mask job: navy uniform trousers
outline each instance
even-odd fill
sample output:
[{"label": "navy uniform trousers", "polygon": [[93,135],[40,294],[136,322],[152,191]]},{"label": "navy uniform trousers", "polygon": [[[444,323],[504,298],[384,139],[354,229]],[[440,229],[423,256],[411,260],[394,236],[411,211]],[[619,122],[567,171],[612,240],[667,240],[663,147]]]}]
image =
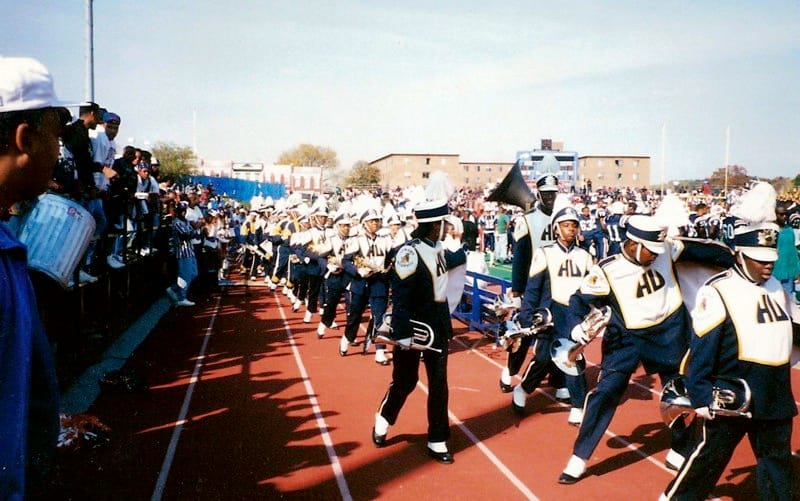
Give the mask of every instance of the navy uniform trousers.
[{"label": "navy uniform trousers", "polygon": [[[584,417],[572,453],[582,459],[587,460],[600,442],[612,419],[633,374],[642,360],[631,335],[609,335],[608,331],[602,342],[603,357],[598,384],[587,396],[584,408]],[[671,428],[672,438],[672,448],[686,458],[695,444],[689,431],[679,419]],[[676,377],[678,368],[672,370],[662,368],[657,371],[663,387],[667,382]],[[648,373],[654,372],[649,366],[645,360],[644,365]]]},{"label": "navy uniform trousers", "polygon": [[680,482],[677,491],[671,495],[671,500],[706,500],[706,494],[712,491],[742,438],[747,435],[757,460],[757,488],[760,499],[779,500],[792,498],[792,458],[789,444],[792,431],[792,418],[769,420],[750,419],[741,417],[718,417],[711,421],[703,421],[702,440],[695,451],[687,460],[684,467],[670,483],[667,492],[671,490],[676,482]]},{"label": "navy uniform trousers", "polygon": [[345,292],[349,283],[349,276],[344,272],[337,274],[330,274],[325,281],[325,294],[323,303],[324,305],[321,317],[321,321],[326,327],[330,327],[335,320],[337,309],[342,297],[342,296],[349,297]]},{"label": "navy uniform trousers", "polygon": [[[355,342],[361,322],[361,318],[368,303],[369,304],[372,322],[370,323],[375,327],[379,327],[382,321],[387,308],[388,298],[386,293],[387,287],[384,283],[375,283],[368,279],[364,281],[363,287],[357,287],[352,284],[359,278],[355,278],[351,283],[351,290],[347,316],[347,324],[345,330],[345,335],[349,342]],[[371,338],[373,332],[368,332],[366,336],[367,339]],[[377,348],[385,348],[385,345],[378,345]]]},{"label": "navy uniform trousers", "polygon": [[[442,335],[437,328],[433,347],[441,349],[441,353],[431,350],[418,351],[413,349],[403,350],[395,348],[393,352],[393,368],[392,381],[378,412],[393,426],[407,398],[415,388],[419,378],[419,370],[420,360],[424,363],[429,384],[427,400],[428,428],[428,442],[443,442],[449,440],[450,432],[447,408],[449,396],[447,378],[448,340],[446,335]],[[446,303],[434,303],[432,307],[440,310],[441,316],[449,323],[449,310]]]}]

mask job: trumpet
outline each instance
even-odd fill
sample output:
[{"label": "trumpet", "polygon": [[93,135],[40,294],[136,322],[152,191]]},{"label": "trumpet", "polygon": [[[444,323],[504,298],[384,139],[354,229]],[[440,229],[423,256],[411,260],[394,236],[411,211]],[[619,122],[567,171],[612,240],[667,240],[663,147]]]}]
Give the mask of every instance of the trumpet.
[{"label": "trumpet", "polygon": [[515,311],[519,309],[518,305],[513,302],[512,298],[505,295],[498,295],[492,305],[492,310],[499,321],[503,321],[510,317]]},{"label": "trumpet", "polygon": [[514,315],[510,320],[506,320],[500,324],[499,328],[503,333],[500,337],[500,343],[505,350],[511,348],[512,353],[518,350],[520,345],[518,342],[521,338],[535,335],[553,326],[553,318],[549,309],[545,308],[540,308],[535,310],[533,314],[532,325],[529,327],[521,327],[517,319],[517,315]]},{"label": "trumpet", "polygon": [[333,249],[332,245],[330,241],[326,240],[325,242],[313,242],[308,245],[309,250],[315,254],[322,256],[325,256],[332,253]]},{"label": "trumpet", "polygon": [[568,375],[576,376],[582,373],[585,369],[585,361],[582,353],[589,342],[593,340],[604,332],[611,319],[611,309],[608,305],[601,309],[592,306],[589,312],[584,318],[579,327],[589,336],[589,341],[585,344],[576,343],[568,339],[559,338],[553,341],[551,348],[551,357],[556,366]]},{"label": "trumpet", "polygon": [[387,273],[388,269],[374,263],[368,258],[361,255],[358,255],[353,258],[354,265],[359,269],[364,268],[368,269],[371,273],[369,274],[382,273]]}]

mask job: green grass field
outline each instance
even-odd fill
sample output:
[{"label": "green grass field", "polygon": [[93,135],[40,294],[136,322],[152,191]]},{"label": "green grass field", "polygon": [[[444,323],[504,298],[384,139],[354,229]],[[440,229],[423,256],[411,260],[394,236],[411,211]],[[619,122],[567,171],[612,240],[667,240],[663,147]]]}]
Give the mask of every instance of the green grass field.
[{"label": "green grass field", "polygon": [[[507,280],[511,279],[512,264],[503,264],[497,263],[489,267],[489,275]],[[488,265],[488,258],[487,260],[487,267]]]}]

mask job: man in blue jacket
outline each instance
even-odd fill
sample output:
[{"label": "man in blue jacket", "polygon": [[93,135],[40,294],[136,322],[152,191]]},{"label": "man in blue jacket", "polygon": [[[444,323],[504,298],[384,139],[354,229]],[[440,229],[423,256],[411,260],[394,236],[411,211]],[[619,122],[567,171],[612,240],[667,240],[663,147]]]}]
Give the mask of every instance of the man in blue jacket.
[{"label": "man in blue jacket", "polygon": [[[16,500],[35,493],[35,489],[43,487],[49,465],[53,462],[59,428],[58,401],[58,387],[52,353],[39,316],[34,292],[27,269],[27,249],[4,223],[0,221],[0,498]],[[33,199],[46,190],[59,154],[59,137],[71,117],[64,104],[57,100],[50,72],[39,62],[29,58],[0,58],[0,213],[5,213],[17,202]]]}]

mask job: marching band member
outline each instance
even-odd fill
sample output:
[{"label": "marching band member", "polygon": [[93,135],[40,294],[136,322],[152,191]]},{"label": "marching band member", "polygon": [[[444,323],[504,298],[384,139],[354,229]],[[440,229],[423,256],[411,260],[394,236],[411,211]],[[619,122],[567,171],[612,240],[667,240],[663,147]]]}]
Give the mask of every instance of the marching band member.
[{"label": "marching band member", "polygon": [[[627,224],[627,239],[623,242],[621,253],[602,260],[592,268],[570,300],[567,312],[567,328],[574,342],[585,344],[591,340],[579,325],[592,306],[600,307],[611,306],[611,319],[602,341],[602,359],[598,385],[588,394],[584,407],[584,417],[568,463],[558,480],[561,484],[574,484],[586,470],[586,461],[592,454],[608,426],[635,370],[641,362],[648,373],[658,373],[663,385],[676,376],[680,362],[688,347],[688,316],[675,273],[673,263],[680,255],[684,248],[678,241],[674,245],[664,241],[666,231],[652,216],[636,215],[629,218]],[[690,447],[688,434],[677,425],[672,428],[672,449],[667,457],[668,466],[680,466]]]},{"label": "marching band member", "polygon": [[[548,173],[541,175],[537,181],[537,194],[538,202],[535,208],[516,219],[513,237],[514,241],[514,246],[512,266],[512,280],[511,295],[517,303],[517,308],[521,307],[521,297],[524,293],[531,270],[531,261],[534,250],[552,242],[554,238],[552,229],[551,218],[553,207],[558,191],[558,178],[553,174]],[[502,391],[506,393],[513,391],[511,377],[519,372],[527,356],[528,350],[532,341],[531,337],[525,337],[520,340],[520,345],[516,351],[509,351],[506,368],[502,371],[499,384]],[[555,369],[550,371],[551,384],[557,388],[556,397],[560,399],[570,398],[567,389],[563,387],[563,376],[559,370]]]},{"label": "marching band member", "polygon": [[[272,272],[272,282],[276,286],[283,281],[285,284],[283,291],[284,295],[288,295],[291,288],[291,283],[289,275],[289,260],[290,250],[289,241],[293,232],[298,231],[300,227],[297,217],[297,199],[290,196],[284,203],[285,209],[285,217],[273,228],[273,232],[268,237],[273,244],[275,250],[274,265]],[[295,298],[290,298],[293,303]]]},{"label": "marching band member", "polygon": [[[353,247],[354,251],[344,255],[343,266],[351,277],[350,286],[350,299],[345,332],[340,342],[339,352],[341,356],[346,355],[348,343],[355,344],[363,313],[368,302],[370,307],[373,329],[381,324],[388,303],[388,280],[386,269],[390,248],[389,236],[381,236],[377,234],[382,218],[376,209],[367,209],[361,216],[362,233],[354,237]],[[385,345],[377,344],[376,349],[375,362],[387,366],[390,360],[385,356]],[[372,337],[372,332],[367,332],[365,343]]]},{"label": "marching band member", "polygon": [[311,226],[307,232],[307,241],[304,247],[303,260],[305,264],[308,289],[306,312],[303,319],[304,323],[310,323],[313,314],[317,313],[320,293],[324,275],[327,269],[327,258],[333,250],[326,225],[328,213],[324,200],[321,199],[311,210],[310,219]]},{"label": "marching band member", "polygon": [[428,427],[427,453],[432,459],[445,464],[453,463],[453,456],[446,445],[449,438],[447,369],[448,345],[452,332],[447,296],[447,269],[466,263],[466,255],[463,249],[453,253],[444,251],[441,243],[444,233],[444,218],[448,213],[446,201],[425,202],[417,206],[415,212],[420,225],[412,234],[413,240],[398,250],[393,268],[390,272],[393,308],[391,337],[410,347],[413,333],[410,321],[414,320],[429,325],[434,335],[433,348],[440,351],[428,350],[422,351],[394,348],[392,380],[376,414],[372,437],[373,442],[378,448],[385,445],[389,426],[394,424],[404,403],[417,384],[420,360],[425,364],[429,388],[427,403]]},{"label": "marching band member", "polygon": [[[522,383],[513,389],[512,408],[519,413],[523,412],[527,397],[534,392],[553,365],[550,347],[553,337],[570,338],[566,319],[571,295],[579,288],[583,277],[587,274],[593,263],[591,255],[585,250],[575,245],[578,232],[579,215],[572,206],[567,205],[555,211],[551,220],[556,236],[556,242],[540,247],[534,251],[531,267],[531,274],[524,292],[519,320],[522,327],[531,327],[534,309],[547,307],[553,315],[554,329],[537,334],[534,347],[534,356],[523,376]],[[568,424],[579,425],[582,419],[582,409],[586,391],[586,382],[583,374],[576,376],[566,375],[566,383],[570,393],[571,408],[568,419]]]},{"label": "marching band member", "polygon": [[304,258],[304,251],[305,247],[310,241],[310,236],[309,232],[310,226],[308,208],[304,203],[297,207],[299,228],[293,232],[289,240],[289,246],[290,250],[289,259],[289,268],[287,282],[290,287],[289,297],[293,302],[292,311],[297,312],[307,299],[308,287],[308,278],[306,272],[307,268]]},{"label": "marching band member", "polygon": [[[260,239],[260,229],[258,221],[258,212],[252,209],[248,214],[248,218],[242,225],[240,232],[247,246],[254,246],[258,244]],[[246,247],[243,263],[245,269],[244,273],[248,275],[252,281],[256,280],[258,257],[252,250]]]},{"label": "marching band member", "polygon": [[344,211],[339,213],[334,219],[334,225],[337,233],[330,238],[332,252],[326,261],[325,298],[322,316],[317,328],[317,334],[320,339],[324,336],[326,328],[337,328],[335,317],[339,303],[347,291],[351,277],[343,267],[343,259],[345,255],[356,251],[351,244],[355,242],[349,238],[351,220],[348,213]]},{"label": "marching band member", "polygon": [[397,212],[393,212],[385,221],[385,226],[389,229],[386,231],[391,241],[391,248],[396,250],[410,240],[410,233],[407,229],[403,227],[402,222]]},{"label": "marching band member", "polygon": [[[755,210],[742,211],[751,221],[735,230],[736,262],[732,268],[709,279],[697,294],[696,306],[692,312],[693,331],[686,375],[686,389],[697,416],[701,418],[702,440],[667,488],[661,499],[702,500],[711,492],[740,441],[747,434],[757,461],[756,480],[759,499],[792,499],[792,458],[791,445],[792,419],[797,413],[791,387],[790,366],[793,332],[798,329],[793,300],[771,274],[778,256],[776,247],[778,227],[773,223],[775,191],[764,182],[743,196],[743,202]],[[719,377],[743,378],[751,389],[751,418],[716,416],[711,409],[713,400],[712,388]]]}]

